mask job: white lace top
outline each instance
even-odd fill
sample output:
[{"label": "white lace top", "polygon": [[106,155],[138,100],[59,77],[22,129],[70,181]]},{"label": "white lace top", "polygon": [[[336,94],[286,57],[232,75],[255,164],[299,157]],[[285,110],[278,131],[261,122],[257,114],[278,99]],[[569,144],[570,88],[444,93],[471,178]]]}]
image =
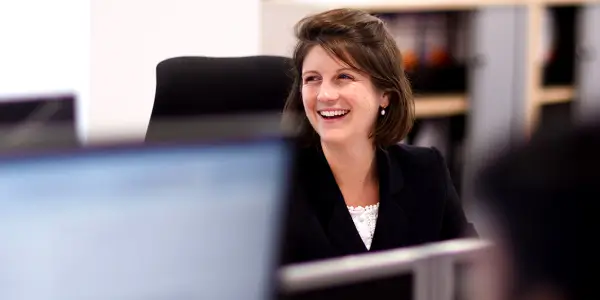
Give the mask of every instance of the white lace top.
[{"label": "white lace top", "polygon": [[376,225],[378,215],[379,203],[375,204],[364,207],[360,206],[356,207],[348,206],[348,209],[351,215],[358,232],[362,239],[367,249],[370,249]]}]

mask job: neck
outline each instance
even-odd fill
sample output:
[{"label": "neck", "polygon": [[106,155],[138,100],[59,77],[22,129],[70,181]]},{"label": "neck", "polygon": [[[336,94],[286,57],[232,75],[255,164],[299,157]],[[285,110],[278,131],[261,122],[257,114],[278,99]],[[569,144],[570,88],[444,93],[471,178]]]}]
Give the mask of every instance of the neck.
[{"label": "neck", "polygon": [[362,143],[353,143],[351,147],[344,145],[334,145],[321,143],[324,154],[337,182],[340,187],[349,186],[355,187],[362,186],[376,181],[375,168],[375,147],[371,140],[366,140]]}]

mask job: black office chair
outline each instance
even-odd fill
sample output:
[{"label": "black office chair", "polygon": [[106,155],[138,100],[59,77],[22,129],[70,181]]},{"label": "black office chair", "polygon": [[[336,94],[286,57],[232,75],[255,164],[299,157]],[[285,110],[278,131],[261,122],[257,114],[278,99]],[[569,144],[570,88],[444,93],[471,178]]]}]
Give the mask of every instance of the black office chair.
[{"label": "black office chair", "polygon": [[156,70],[157,78],[155,100],[148,130],[145,140],[152,140],[158,130],[158,123],[167,120],[209,116],[249,114],[276,112],[281,112],[284,106],[285,100],[293,82],[290,72],[291,68],[291,59],[277,56],[250,56],[246,57],[178,57],[167,59],[159,63]]}]

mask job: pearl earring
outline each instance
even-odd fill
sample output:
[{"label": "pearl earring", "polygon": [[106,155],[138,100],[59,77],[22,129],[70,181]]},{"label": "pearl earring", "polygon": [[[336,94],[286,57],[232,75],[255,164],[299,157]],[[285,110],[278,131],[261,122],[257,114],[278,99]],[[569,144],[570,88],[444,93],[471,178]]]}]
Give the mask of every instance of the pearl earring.
[{"label": "pearl earring", "polygon": [[383,117],[385,114],[386,113],[384,108],[382,108],[381,112],[380,112]]}]

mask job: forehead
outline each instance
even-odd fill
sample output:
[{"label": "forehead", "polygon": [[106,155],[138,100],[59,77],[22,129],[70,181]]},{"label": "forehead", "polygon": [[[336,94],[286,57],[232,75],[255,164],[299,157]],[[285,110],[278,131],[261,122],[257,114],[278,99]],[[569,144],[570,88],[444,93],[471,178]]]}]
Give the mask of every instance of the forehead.
[{"label": "forehead", "polygon": [[304,72],[309,71],[334,71],[343,68],[352,68],[350,66],[328,52],[322,47],[318,45],[311,48],[308,52],[303,62],[302,68]]}]

